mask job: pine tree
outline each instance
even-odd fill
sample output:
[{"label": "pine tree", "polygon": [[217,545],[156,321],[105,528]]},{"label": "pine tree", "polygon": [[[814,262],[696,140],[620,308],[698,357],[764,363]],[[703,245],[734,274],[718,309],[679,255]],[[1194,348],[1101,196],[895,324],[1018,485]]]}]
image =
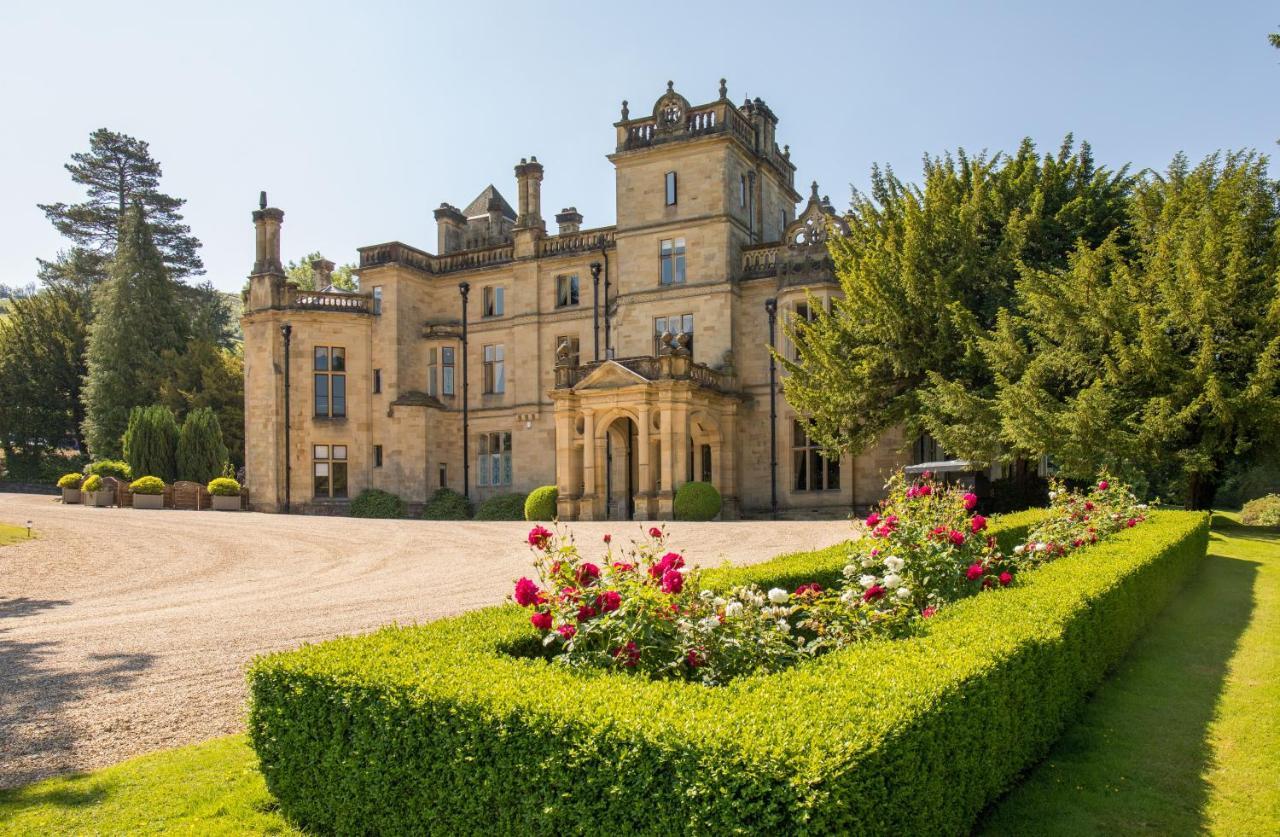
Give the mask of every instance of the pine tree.
[{"label": "pine tree", "polygon": [[179,433],[177,452],[177,470],[179,479],[206,483],[220,475],[229,457],[216,413],[211,408],[196,408],[188,413]]},{"label": "pine tree", "polygon": [[[77,249],[85,251],[79,258],[85,263],[97,261],[96,279],[105,279],[107,265],[115,255],[129,207],[136,203],[142,207],[156,245],[171,276],[175,280],[205,272],[198,251],[201,244],[190,232],[179,210],[186,201],[158,191],[162,168],[151,156],[147,142],[103,128],[90,134],[90,151],[72,154],[72,162],[65,166],[75,183],[86,187],[87,200],[72,205],[60,202],[39,206],[60,233],[72,241]],[[43,268],[53,278],[57,277],[56,263],[42,262]]]},{"label": "pine tree", "polygon": [[117,252],[113,260],[109,279],[95,291],[96,316],[89,330],[86,385],[82,393],[85,414],[84,437],[96,458],[119,458],[122,437],[131,407],[155,402],[164,372],[161,358],[166,350],[179,351],[185,337],[185,319],[175,297],[174,286],[167,275],[139,204],[127,210]]},{"label": "pine tree", "polygon": [[123,439],[124,457],[131,467],[134,477],[155,476],[170,484],[177,477],[176,456],[179,439],[179,429],[172,411],[160,404],[147,407],[135,407],[130,412],[128,425]]},{"label": "pine tree", "polygon": [[182,353],[166,352],[163,361],[170,372],[160,384],[160,402],[171,408],[180,417],[185,417],[190,411],[204,407],[212,409],[217,417],[227,449],[227,458],[237,466],[243,464],[244,426],[244,383],[243,358],[237,349],[223,349],[208,341],[192,340]]}]

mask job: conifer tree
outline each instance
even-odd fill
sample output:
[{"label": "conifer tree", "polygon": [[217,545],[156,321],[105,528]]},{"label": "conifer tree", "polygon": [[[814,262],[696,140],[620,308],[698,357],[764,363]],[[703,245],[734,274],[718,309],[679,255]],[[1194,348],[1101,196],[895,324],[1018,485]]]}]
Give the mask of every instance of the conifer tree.
[{"label": "conifer tree", "polygon": [[123,439],[124,456],[131,468],[135,478],[143,476],[155,476],[170,484],[177,477],[176,455],[179,438],[179,428],[172,412],[161,404],[145,407],[135,407],[130,413],[128,426]]},{"label": "conifer tree", "polygon": [[179,479],[206,483],[220,475],[228,459],[228,454],[217,416],[214,411],[206,407],[195,409],[188,413],[181,427],[177,449],[177,471]]},{"label": "conifer tree", "polygon": [[174,290],[152,238],[141,207],[136,204],[126,212],[118,249],[111,265],[110,278],[95,291],[96,314],[88,336],[86,385],[83,391],[85,417],[84,436],[93,455],[98,458],[118,458],[130,408],[156,401],[162,372],[161,357],[166,350],[179,351],[185,336],[185,320],[177,303]]}]

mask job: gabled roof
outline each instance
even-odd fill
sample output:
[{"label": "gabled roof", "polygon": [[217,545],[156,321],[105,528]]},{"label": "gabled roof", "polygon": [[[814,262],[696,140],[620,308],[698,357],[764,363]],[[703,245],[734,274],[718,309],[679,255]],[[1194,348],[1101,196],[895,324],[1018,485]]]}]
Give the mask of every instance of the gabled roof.
[{"label": "gabled roof", "polygon": [[498,191],[494,185],[490,184],[471,202],[462,210],[462,214],[469,218],[486,215],[489,210],[490,201],[497,200],[502,215],[514,221],[517,217],[515,212],[505,199]]}]

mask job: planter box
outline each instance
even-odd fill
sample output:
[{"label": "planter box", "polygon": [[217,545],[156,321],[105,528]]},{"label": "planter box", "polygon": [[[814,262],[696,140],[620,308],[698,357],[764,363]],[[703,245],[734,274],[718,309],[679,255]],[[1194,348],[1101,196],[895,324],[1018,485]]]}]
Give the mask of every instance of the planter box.
[{"label": "planter box", "polygon": [[62,502],[65,504],[80,504],[82,501],[82,492],[77,488],[62,488]]},{"label": "planter box", "polygon": [[133,507],[136,509],[147,509],[158,510],[164,508],[164,496],[161,494],[154,495],[140,494],[132,494],[133,500]]},{"label": "planter box", "polygon": [[241,510],[241,497],[238,495],[233,496],[215,495],[211,495],[211,506],[213,510],[220,511],[237,511]]},{"label": "planter box", "polygon": [[95,507],[107,507],[111,505],[114,496],[114,492],[110,490],[102,490],[94,492],[83,493],[84,505]]}]

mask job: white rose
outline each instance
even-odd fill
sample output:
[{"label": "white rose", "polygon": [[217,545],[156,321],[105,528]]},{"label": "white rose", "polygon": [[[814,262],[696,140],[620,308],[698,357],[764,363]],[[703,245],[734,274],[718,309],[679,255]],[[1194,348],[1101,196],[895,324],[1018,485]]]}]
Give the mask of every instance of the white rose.
[{"label": "white rose", "polygon": [[1014,554],[1019,555],[1023,554],[1025,550],[1025,545],[1019,545],[1015,546],[1013,550]]},{"label": "white rose", "polygon": [[773,588],[768,591],[768,597],[769,601],[775,604],[782,604],[788,601],[789,595],[786,591],[780,588]]},{"label": "white rose", "polygon": [[1056,499],[1057,495],[1057,491],[1051,491],[1048,493],[1048,497],[1051,501],[1052,500]]},{"label": "white rose", "polygon": [[874,566],[876,562],[874,558],[870,557],[866,557],[862,559],[861,566],[864,568],[868,568]]},{"label": "white rose", "polygon": [[901,577],[895,573],[890,573],[885,576],[884,581],[886,587],[890,589],[894,589],[900,586],[902,582]]},{"label": "white rose", "polygon": [[860,598],[853,590],[847,590],[840,595],[840,600],[846,604],[851,604]]},{"label": "white rose", "polygon": [[896,594],[900,599],[905,600],[909,599],[912,595],[910,589],[904,586],[897,589]]},{"label": "white rose", "polygon": [[892,572],[899,572],[904,566],[904,560],[896,556],[890,556],[885,559],[886,567]]},{"label": "white rose", "polygon": [[710,590],[702,590],[699,594],[703,600],[710,600],[714,597],[714,592]]},{"label": "white rose", "polygon": [[743,614],[744,608],[743,604],[737,601],[730,601],[725,607],[725,614],[726,618],[734,618],[739,617]]},{"label": "white rose", "polygon": [[791,628],[788,622],[784,619],[779,619],[776,624],[779,630],[784,633],[789,633]]},{"label": "white rose", "polygon": [[873,575],[868,574],[860,576],[859,583],[863,588],[868,588],[876,583],[876,577]]},{"label": "white rose", "polygon": [[703,618],[700,624],[707,629],[713,629],[719,627],[720,623],[718,618],[714,616]]},{"label": "white rose", "polygon": [[1034,545],[1037,552],[1043,552],[1047,550],[1047,544],[1043,543],[1038,543]]}]

